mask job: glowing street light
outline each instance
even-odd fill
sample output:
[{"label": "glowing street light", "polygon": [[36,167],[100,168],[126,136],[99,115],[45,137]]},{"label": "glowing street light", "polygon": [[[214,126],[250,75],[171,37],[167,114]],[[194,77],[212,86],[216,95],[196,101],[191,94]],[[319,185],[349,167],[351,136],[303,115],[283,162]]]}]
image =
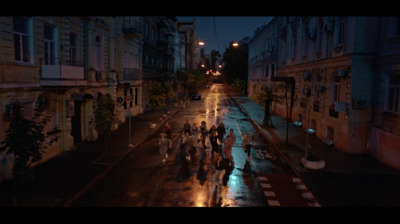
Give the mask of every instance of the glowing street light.
[{"label": "glowing street light", "polygon": [[235,42],[233,43],[232,44],[233,47],[238,47],[239,45],[239,43]]},{"label": "glowing street light", "polygon": [[199,43],[198,44],[202,46],[206,45],[205,44],[203,41],[199,41]]}]

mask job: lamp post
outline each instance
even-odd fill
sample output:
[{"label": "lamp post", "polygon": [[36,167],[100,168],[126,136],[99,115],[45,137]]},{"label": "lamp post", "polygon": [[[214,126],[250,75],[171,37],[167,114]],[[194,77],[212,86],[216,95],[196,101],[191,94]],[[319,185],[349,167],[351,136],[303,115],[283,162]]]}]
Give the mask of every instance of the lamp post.
[{"label": "lamp post", "polygon": [[[131,100],[132,96],[124,96],[124,102],[127,106],[128,110],[128,136],[129,134],[128,141],[128,147],[132,148],[133,146],[131,142],[131,106],[129,105],[128,107],[127,103],[130,99]],[[125,84],[124,87],[125,93],[129,89],[130,85]]]},{"label": "lamp post", "polygon": [[131,149],[133,146],[131,143],[131,113],[130,106],[128,110],[129,112],[129,143],[128,145]]},{"label": "lamp post", "polygon": [[308,123],[306,133],[306,138],[305,151],[305,155],[304,159],[307,160],[307,156],[309,145],[309,139],[310,123],[310,107],[312,106],[308,105]]}]

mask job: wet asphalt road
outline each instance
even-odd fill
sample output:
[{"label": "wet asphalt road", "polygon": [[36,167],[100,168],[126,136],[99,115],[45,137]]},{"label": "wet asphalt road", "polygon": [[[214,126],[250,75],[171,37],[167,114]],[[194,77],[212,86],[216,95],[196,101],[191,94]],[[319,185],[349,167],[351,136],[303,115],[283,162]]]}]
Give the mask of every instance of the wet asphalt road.
[{"label": "wet asphalt road", "polygon": [[[163,166],[161,157],[158,152],[158,141],[159,131],[141,145],[137,147],[133,153],[110,171],[106,176],[84,195],[73,203],[70,207],[261,207],[276,206],[279,202],[269,199],[269,194],[281,194],[280,206],[306,206],[306,202],[300,198],[298,193],[289,180],[294,174],[289,165],[278,155],[275,160],[260,157],[256,150],[270,150],[267,143],[259,135],[234,102],[224,90],[224,85],[215,83],[211,88],[202,92],[202,99],[193,101],[167,121],[171,124],[173,147],[169,149],[167,163]],[[200,125],[201,121],[206,121],[208,129],[213,124],[224,122],[227,131],[232,128],[236,136],[236,143],[232,150],[234,161],[234,168],[227,171],[224,177],[224,183],[220,191],[221,198],[217,198],[216,183],[214,179],[214,158],[211,154],[211,146],[208,139],[206,143],[208,147],[206,151],[207,155],[204,163],[200,163],[196,153],[192,154],[190,161],[185,160],[182,156],[179,148],[181,131],[187,118],[191,124]],[[251,172],[244,172],[243,168],[246,162],[246,156],[241,147],[242,139],[247,132],[255,136],[255,150],[253,148],[250,162]],[[277,186],[274,191],[266,191],[265,186],[271,185]],[[269,177],[270,183],[264,182]]]}]

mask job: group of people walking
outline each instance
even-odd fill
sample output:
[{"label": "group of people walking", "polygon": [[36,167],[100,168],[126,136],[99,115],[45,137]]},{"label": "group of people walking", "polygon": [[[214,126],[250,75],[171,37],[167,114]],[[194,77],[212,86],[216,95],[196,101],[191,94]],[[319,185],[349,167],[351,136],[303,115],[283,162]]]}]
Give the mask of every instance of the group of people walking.
[{"label": "group of people walking", "polygon": [[[232,148],[236,141],[236,136],[231,128],[227,134],[224,123],[222,121],[217,125],[212,125],[209,130],[205,121],[202,121],[198,127],[195,122],[191,125],[187,119],[183,126],[183,130],[181,136],[181,142],[180,146],[181,154],[188,162],[191,158],[190,155],[194,152],[198,152],[198,157],[201,163],[204,162],[204,158],[206,157],[206,146],[207,136],[211,146],[211,157],[213,158],[217,157],[215,167],[221,167],[222,162],[225,171],[228,167],[233,167],[234,163],[232,153]],[[163,158],[163,165],[168,157],[168,149],[172,147],[171,134],[171,129],[167,121],[165,127],[165,131],[161,133],[159,143],[160,147],[159,151]],[[249,133],[247,133],[244,138],[242,143],[242,147],[247,156],[247,162],[249,161],[251,144],[253,140]],[[221,172],[219,176],[223,176],[225,174]]]},{"label": "group of people walking", "polygon": [[[226,133],[225,123],[221,122],[217,125],[212,125],[210,129],[208,129],[206,122],[202,121],[199,127],[196,123],[190,124],[188,119],[186,119],[181,135],[180,151],[182,156],[186,161],[190,161],[190,155],[196,151],[201,164],[206,157],[206,151],[207,147],[206,142],[207,136],[211,147],[211,153],[210,157],[214,160],[214,173],[213,177],[215,185],[216,197],[217,199],[221,199],[221,193],[224,177],[228,169],[234,167],[234,163],[232,153],[232,148],[236,141],[236,137],[232,128]],[[160,153],[163,158],[163,165],[165,162],[168,157],[168,149],[172,147],[171,136],[171,129],[168,122],[166,122],[165,129],[162,133],[159,141],[160,147]],[[243,170],[246,170],[249,161],[251,145],[253,144],[253,139],[248,132],[243,139],[242,143],[242,147],[247,156],[246,164]]]},{"label": "group of people walking", "polygon": [[224,123],[220,122],[218,126],[213,124],[209,130],[205,121],[201,122],[200,126],[197,126],[194,122],[192,126],[187,119],[184,125],[183,130],[181,141],[181,151],[187,160],[190,160],[190,153],[194,151],[198,151],[200,160],[202,163],[206,155],[205,151],[207,148],[206,142],[208,137],[211,147],[211,158],[215,156],[220,155],[224,158],[229,159],[229,164],[233,167],[233,158],[231,154],[233,145],[236,141],[236,137],[233,132],[232,128],[225,137],[226,129]]}]

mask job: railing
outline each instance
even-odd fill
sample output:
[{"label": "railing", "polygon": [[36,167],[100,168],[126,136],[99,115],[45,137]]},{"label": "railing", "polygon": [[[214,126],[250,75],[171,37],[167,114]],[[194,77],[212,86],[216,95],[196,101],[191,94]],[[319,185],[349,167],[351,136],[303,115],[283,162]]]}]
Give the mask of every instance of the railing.
[{"label": "railing", "polygon": [[44,58],[40,58],[40,65],[60,65],[71,66],[82,67],[84,66],[84,62],[79,60],[70,60],[58,58],[52,58],[45,60]]},{"label": "railing", "polygon": [[42,57],[40,60],[41,67],[40,65],[40,70],[41,78],[44,79],[84,79],[84,70],[83,63],[82,61],[72,60],[63,60],[59,58],[54,58],[46,60],[45,61]]},{"label": "railing", "polygon": [[125,68],[123,69],[122,80],[129,81],[141,80],[142,78],[142,70],[137,68]]},{"label": "railing", "polygon": [[143,28],[143,25],[135,21],[130,19],[127,19],[123,21],[123,33],[127,35],[140,36],[141,36]]}]

